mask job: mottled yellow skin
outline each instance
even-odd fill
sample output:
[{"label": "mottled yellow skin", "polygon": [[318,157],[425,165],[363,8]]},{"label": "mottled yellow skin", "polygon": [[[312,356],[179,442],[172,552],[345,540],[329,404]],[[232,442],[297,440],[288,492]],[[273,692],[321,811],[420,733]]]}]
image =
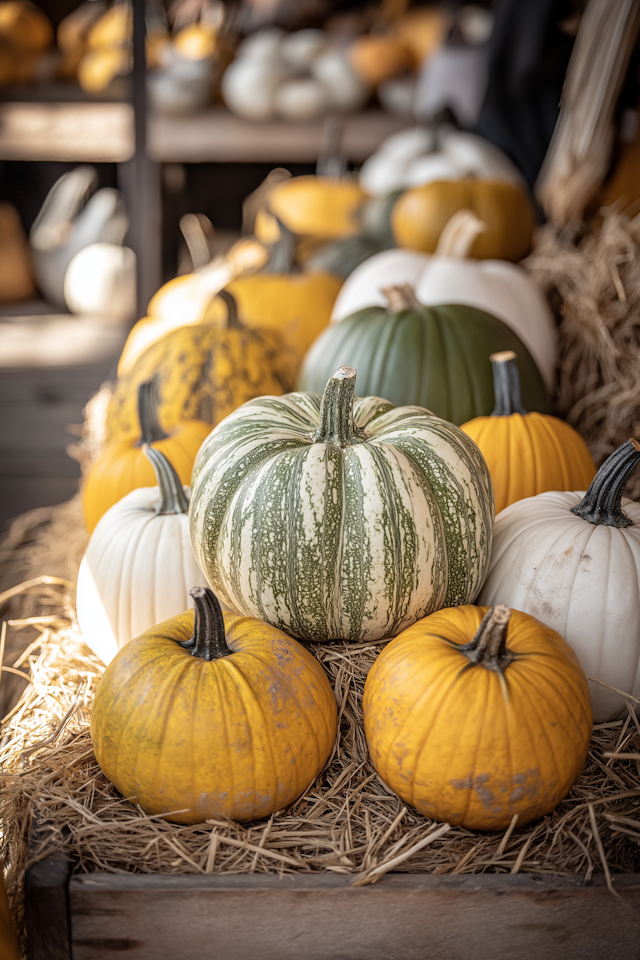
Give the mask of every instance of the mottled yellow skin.
[{"label": "mottled yellow skin", "polygon": [[530,249],[535,218],[529,198],[521,188],[504,182],[467,178],[456,181],[436,181],[405,191],[393,207],[391,219],[392,230],[398,246],[434,254],[443,229],[453,216],[461,210],[472,210],[486,226],[486,230],[477,236],[468,255],[478,259],[500,259],[516,262],[526,255]]},{"label": "mottled yellow skin", "polygon": [[427,817],[477,830],[503,830],[517,812],[520,826],[549,812],[564,798],[584,766],[592,729],[592,713],[587,681],[575,655],[559,634],[528,615],[512,610],[507,632],[507,648],[522,657],[505,667],[504,678],[480,665],[464,669],[469,660],[455,646],[471,641],[488,608],[468,605],[439,611],[413,625],[386,646],[371,669],[366,682],[363,705],[366,737],[374,767],[387,785]]},{"label": "mottled yellow skin", "polygon": [[513,502],[551,490],[566,491],[587,490],[596,472],[595,465],[584,440],[568,423],[552,416],[532,412],[524,415],[516,413],[505,416],[478,417],[462,425],[461,429],[479,446],[489,469],[494,489],[496,515]]},{"label": "mottled yellow skin", "polygon": [[214,426],[244,402],[262,395],[281,395],[293,389],[294,374],[280,335],[273,331],[218,327],[212,324],[188,325],[171,331],[146,349],[126,373],[119,377],[107,411],[106,429],[108,439],[136,429],[138,424],[138,386],[155,376],[159,394],[158,415],[163,427],[168,431],[181,421],[199,419]]},{"label": "mottled yellow skin", "polygon": [[[139,445],[140,429],[110,442],[105,448],[100,458],[90,469],[82,490],[83,510],[87,528],[91,533],[105,512],[132,490],[144,487],[156,487],[157,481],[153,468]],[[211,425],[198,419],[179,424],[171,435],[165,439],[154,442],[153,446],[167,457],[178,474],[183,485],[190,485],[193,464],[199,449],[211,430]]]},{"label": "mottled yellow skin", "polygon": [[174,641],[188,640],[193,632],[194,612],[190,610],[147,631],[124,647],[107,668],[96,693],[91,718],[91,731],[97,760],[105,774],[125,797],[133,797],[148,813],[171,813],[171,821],[194,824],[212,817],[251,821],[283,808],[300,796],[322,770],[335,741],[338,713],[333,692],[321,665],[296,641],[262,621],[224,612],[226,639],[234,654],[209,662],[191,656]]},{"label": "mottled yellow skin", "polygon": [[269,190],[268,207],[294,234],[315,236],[329,241],[356,234],[359,230],[358,209],[368,197],[355,179],[325,177],[309,175],[296,177],[280,182]]}]

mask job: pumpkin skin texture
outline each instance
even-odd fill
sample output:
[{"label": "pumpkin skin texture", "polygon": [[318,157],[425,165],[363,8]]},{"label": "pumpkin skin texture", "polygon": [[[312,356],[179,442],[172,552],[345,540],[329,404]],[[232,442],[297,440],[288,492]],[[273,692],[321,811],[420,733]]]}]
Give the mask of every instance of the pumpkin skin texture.
[{"label": "pumpkin skin texture", "polygon": [[84,640],[105,664],[109,664],[120,648],[152,626],[184,610],[189,604],[189,590],[195,586],[206,586],[206,579],[197,564],[189,541],[188,508],[189,487],[182,487],[180,479],[168,461],[157,449],[147,448],[152,476],[155,470],[157,486],[135,489],[108,510],[101,519],[91,537],[80,566],[76,595],[78,621]]},{"label": "pumpkin skin texture", "polygon": [[488,358],[492,353],[507,349],[514,350],[520,359],[523,399],[528,409],[548,412],[549,399],[541,376],[529,352],[513,330],[496,317],[475,308],[462,305],[441,305],[427,308],[408,296],[389,308],[373,307],[361,310],[339,323],[331,324],[315,342],[306,356],[298,382],[299,390],[319,391],[338,363],[343,361],[359,370],[359,385],[362,393],[383,396],[395,405],[417,405],[429,409],[436,415],[458,425],[476,417],[490,414],[494,407],[494,391]]},{"label": "pumpkin skin texture", "polygon": [[520,260],[530,251],[535,220],[532,206],[526,193],[519,187],[505,182],[466,179],[458,181],[438,181],[408,190],[399,198],[392,212],[392,228],[398,246],[430,253],[435,252],[441,233],[454,214],[463,209],[472,210],[488,228],[474,240],[470,255],[478,259]]},{"label": "pumpkin skin texture", "polygon": [[[561,634],[574,649],[588,678],[592,677],[637,697],[640,692],[640,504],[620,499],[626,479],[625,466],[634,467],[640,460],[633,441],[627,441],[601,466],[586,496],[583,492],[546,492],[510,505],[498,516],[494,529],[494,544],[489,571],[479,601],[490,604],[498,598],[536,617]],[[595,722],[605,722],[627,714],[623,698],[599,684],[589,682]],[[573,513],[588,497],[591,501],[601,486],[605,494],[616,485],[617,506],[609,524],[608,508],[593,522]]]},{"label": "pumpkin skin texture", "polygon": [[363,704],[365,730],[372,762],[386,784],[425,816],[469,829],[503,830],[517,812],[519,827],[549,812],[563,799],[583,769],[591,736],[592,716],[586,679],[571,648],[560,635],[524,613],[504,607],[492,608],[508,617],[506,647],[516,658],[476,664],[459,648],[471,642],[490,608],[467,605],[439,611],[413,625],[385,647],[369,672],[365,686]]},{"label": "pumpkin skin texture", "polygon": [[203,441],[211,430],[211,425],[197,419],[176,424],[170,435],[164,433],[158,421],[154,395],[155,391],[154,380],[139,385],[138,413],[140,426],[134,431],[114,439],[107,444],[101,456],[88,472],[82,491],[83,512],[87,529],[91,533],[105,512],[135,488],[155,486],[157,480],[154,470],[143,450],[143,444],[152,444],[172,462],[183,484],[189,484],[195,457]]},{"label": "pumpkin skin texture", "polygon": [[[552,416],[526,411],[520,400],[520,388],[515,354],[508,351],[491,356],[494,371],[494,390],[496,397],[496,407],[490,416],[476,418],[461,426],[462,430],[473,439],[483,454],[491,475],[494,491],[496,514],[512,503],[549,490],[574,490],[588,487],[596,473],[595,465],[584,440],[568,423]],[[509,378],[506,367],[512,367]]]},{"label": "pumpkin skin texture", "polygon": [[309,235],[328,240],[338,239],[357,233],[359,228],[357,213],[367,196],[355,180],[308,175],[282,181],[270,189],[268,196],[268,209],[288,227],[296,235]]},{"label": "pumpkin skin texture", "polygon": [[237,325],[222,328],[209,324],[197,324],[173,330],[146,349],[127,373],[119,378],[107,411],[106,431],[109,438],[133,429],[135,425],[135,398],[138,385],[155,375],[160,398],[158,412],[165,429],[171,430],[178,422],[197,419],[215,425],[246,400],[267,393],[279,395],[291,389],[293,377],[290,360],[279,335],[273,331],[252,329]]},{"label": "pumpkin skin texture", "polygon": [[[336,732],[337,710],[334,694],[320,664],[302,646],[278,630],[258,620],[224,612],[225,654],[208,659],[188,645],[194,631],[194,610],[190,610],[145,632],[122,649],[107,669],[97,689],[90,721],[95,754],[102,770],[124,796],[132,796],[150,814],[167,814],[174,823],[197,823],[213,817],[252,822],[290,804],[306,790],[320,772],[332,749]],[[197,607],[201,602],[196,589],[192,594]]]},{"label": "pumpkin skin texture", "polygon": [[493,509],[492,493],[486,466],[475,445],[454,426],[417,407],[397,408],[376,396],[353,401],[355,369],[343,366],[328,382],[324,395],[296,393],[281,398],[265,397],[244,405],[210,434],[194,465],[190,519],[193,550],[212,587],[232,608],[270,622],[294,636],[313,641],[342,638],[354,641],[391,636],[442,604],[465,603],[475,596],[482,582],[490,545]]}]

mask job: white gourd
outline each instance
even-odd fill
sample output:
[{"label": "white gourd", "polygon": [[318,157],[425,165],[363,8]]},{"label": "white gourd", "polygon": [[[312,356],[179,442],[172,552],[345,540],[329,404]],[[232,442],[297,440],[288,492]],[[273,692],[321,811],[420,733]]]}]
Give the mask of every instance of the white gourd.
[{"label": "white gourd", "polygon": [[163,454],[149,446],[146,451],[154,466],[159,487],[135,489],[108,510],[100,520],[91,537],[79,570],[77,588],[77,609],[78,621],[84,640],[105,664],[109,664],[120,648],[149,628],[185,611],[191,604],[188,591],[195,586],[206,586],[207,582],[194,557],[189,538],[188,507],[189,488],[181,486],[178,476]]},{"label": "white gourd", "polygon": [[249,55],[235,59],[226,69],[221,80],[221,89],[225,102],[229,109],[246,119],[255,120],[267,120],[273,115],[273,104],[275,93],[282,79],[283,71],[278,62],[255,60]]},{"label": "white gourd", "polygon": [[284,82],[275,91],[273,99],[273,107],[276,114],[288,120],[311,120],[322,116],[330,106],[330,98],[327,90],[322,84],[311,78],[296,78]]},{"label": "white gourd", "polygon": [[311,75],[324,86],[328,95],[330,108],[342,113],[353,112],[363,107],[370,94],[370,90],[355,73],[344,50],[332,49],[323,52],[317,56],[310,66]]},{"label": "white gourd", "polygon": [[107,243],[96,243],[86,247],[75,255],[68,266],[64,280],[64,297],[69,310],[75,314],[98,316],[116,323],[134,318],[136,311],[136,257],[134,251],[129,248]]},{"label": "white gourd", "polygon": [[[494,526],[493,545],[489,571],[478,603],[492,605],[499,602],[532,615],[559,632],[574,650],[586,675],[639,698],[640,694],[640,504],[622,498],[623,488],[640,460],[640,444],[631,439],[616,450],[600,468],[586,495],[580,492],[546,492],[510,505],[498,515]],[[605,722],[627,714],[623,697],[603,686],[589,682],[595,722]]]},{"label": "white gourd", "polygon": [[383,196],[397,189],[419,186],[431,182],[443,180],[456,180],[470,176],[481,179],[498,180],[523,186],[523,178],[515,166],[499,148],[478,135],[447,128],[438,131],[437,135],[430,131],[419,128],[415,131],[403,131],[388,138],[363,165],[360,172],[360,184],[370,196]]},{"label": "white gourd", "polygon": [[557,339],[555,323],[548,302],[541,291],[522,268],[506,261],[473,259],[468,256],[474,240],[485,227],[472,211],[462,210],[453,216],[443,231],[435,254],[431,256],[413,251],[396,249],[378,253],[355,269],[344,283],[335,302],[331,320],[336,322],[365,307],[387,303],[381,289],[386,286],[409,283],[415,290],[418,301],[428,306],[457,303],[479,308],[501,319],[515,331],[529,350],[538,367],[549,390],[553,389],[555,374]]}]

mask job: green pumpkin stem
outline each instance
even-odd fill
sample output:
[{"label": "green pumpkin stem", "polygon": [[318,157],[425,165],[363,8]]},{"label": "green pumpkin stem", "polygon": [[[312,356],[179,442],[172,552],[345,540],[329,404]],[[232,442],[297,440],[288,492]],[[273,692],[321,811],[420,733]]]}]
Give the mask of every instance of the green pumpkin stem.
[{"label": "green pumpkin stem", "polygon": [[189,506],[189,501],[178,475],[173,466],[163,453],[148,444],[144,444],[142,448],[143,452],[150,461],[154,471],[160,492],[160,500],[156,508],[156,515],[187,514]]},{"label": "green pumpkin stem", "polygon": [[490,355],[493,371],[495,406],[491,416],[509,416],[516,413],[526,416],[527,412],[523,405],[521,395],[521,387],[516,357],[514,351],[503,351]]},{"label": "green pumpkin stem", "polygon": [[640,444],[634,439],[629,439],[614,451],[600,467],[587,492],[581,502],[572,508],[571,512],[594,525],[605,525],[620,528],[629,526],[634,523],[621,509],[621,500],[624,489],[640,461]]},{"label": "green pumpkin stem", "polygon": [[395,313],[405,310],[410,310],[421,309],[425,306],[419,302],[411,285],[407,283],[397,285],[393,285],[382,288],[381,291],[387,300],[387,307],[390,312]]},{"label": "green pumpkin stem", "polygon": [[342,366],[328,381],[323,394],[320,410],[319,425],[313,436],[314,442],[331,443],[341,447],[345,447],[360,442],[364,439],[364,432],[355,427],[353,419],[353,407],[356,377],[356,370],[349,366]]},{"label": "green pumpkin stem", "polygon": [[167,438],[168,434],[163,430],[159,422],[157,409],[158,399],[156,380],[155,378],[141,384],[138,391],[138,409],[141,432],[141,438],[138,445],[150,444]]},{"label": "green pumpkin stem", "polygon": [[293,232],[277,217],[275,217],[279,228],[280,234],[279,238],[269,247],[269,261],[262,272],[272,274],[287,273],[291,273],[293,268],[296,241]]},{"label": "green pumpkin stem", "polygon": [[226,329],[239,329],[242,327],[238,315],[237,303],[233,295],[227,289],[222,289],[217,293],[216,297],[221,299],[227,306],[227,314]]},{"label": "green pumpkin stem", "polygon": [[480,625],[473,638],[469,643],[456,648],[466,655],[469,661],[468,667],[481,665],[488,670],[501,674],[504,670],[515,658],[514,654],[506,647],[506,642],[511,610],[504,604],[499,604],[489,609],[482,620]]},{"label": "green pumpkin stem", "polygon": [[212,590],[208,587],[196,586],[189,591],[195,606],[193,635],[189,640],[180,642],[179,645],[189,652],[193,657],[210,661],[231,655],[233,653],[226,641],[224,619],[218,599]]}]

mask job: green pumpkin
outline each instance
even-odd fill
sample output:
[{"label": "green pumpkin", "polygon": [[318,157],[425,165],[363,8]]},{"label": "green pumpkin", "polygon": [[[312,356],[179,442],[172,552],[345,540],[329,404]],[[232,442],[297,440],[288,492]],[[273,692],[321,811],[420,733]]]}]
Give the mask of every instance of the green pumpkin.
[{"label": "green pumpkin", "polygon": [[250,400],[220,423],[203,443],[194,466],[189,516],[193,551],[212,588],[235,610],[266,621],[298,638],[319,641],[330,639],[367,640],[393,636],[439,607],[472,602],[482,585],[490,553],[493,516],[493,492],[487,466],[476,445],[455,426],[417,407],[396,408],[377,396],[354,401],[355,369],[343,366],[329,380],[324,395],[301,393]]},{"label": "green pumpkin", "polygon": [[305,358],[298,384],[300,390],[320,391],[334,369],[342,363],[357,367],[361,392],[385,397],[395,405],[418,405],[458,425],[476,417],[490,415],[495,406],[490,354],[512,349],[518,357],[524,407],[531,411],[550,413],[549,399],[542,377],[531,355],[516,333],[501,320],[479,309],[464,305],[425,306],[418,303],[409,286],[386,288],[390,308],[368,307],[337,323],[331,324],[312,345]]}]

